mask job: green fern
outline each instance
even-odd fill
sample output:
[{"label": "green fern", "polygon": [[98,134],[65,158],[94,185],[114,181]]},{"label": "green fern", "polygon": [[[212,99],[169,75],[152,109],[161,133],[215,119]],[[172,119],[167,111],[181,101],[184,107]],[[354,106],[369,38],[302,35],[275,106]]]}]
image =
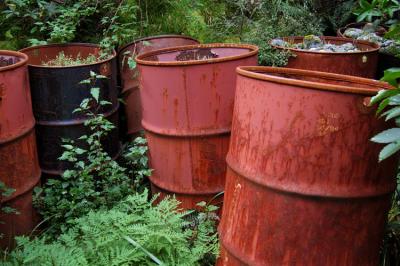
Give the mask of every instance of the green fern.
[{"label": "green fern", "polygon": [[148,202],[148,190],[143,193],[130,196],[109,211],[100,211],[92,212],[71,222],[72,227],[55,241],[44,238],[38,238],[31,241],[24,237],[18,238],[18,247],[6,257],[5,265],[96,265],[100,266],[121,265],[200,265],[207,257],[211,257],[213,263],[218,253],[218,241],[214,221],[205,213],[199,213],[200,223],[193,228],[186,226],[190,223],[184,219],[191,212],[183,212],[178,209],[179,201],[168,198],[161,201],[158,205],[154,205],[154,198]]}]

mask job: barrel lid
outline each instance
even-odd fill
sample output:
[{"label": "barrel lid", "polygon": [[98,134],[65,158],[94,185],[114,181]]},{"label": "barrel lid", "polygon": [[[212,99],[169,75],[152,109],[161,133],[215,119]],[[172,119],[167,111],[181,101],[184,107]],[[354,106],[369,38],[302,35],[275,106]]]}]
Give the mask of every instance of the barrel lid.
[{"label": "barrel lid", "polygon": [[252,66],[243,66],[237,68],[237,74],[250,78],[283,84],[304,87],[312,89],[348,93],[372,96],[376,94],[379,90],[386,89],[394,89],[388,83],[380,81],[369,79],[346,75],[322,72],[297,69],[272,67]]},{"label": "barrel lid", "polygon": [[[60,43],[58,44],[54,44],[42,45],[34,46],[26,48],[20,50],[20,52],[25,53],[29,56],[28,64],[30,67],[47,68],[52,69],[69,68],[73,68],[85,66],[89,66],[101,64],[108,62],[113,59],[117,56],[116,51],[113,49],[111,56],[105,59],[94,62],[96,63],[74,65],[70,66],[48,66],[42,65],[42,61],[49,60],[55,58],[59,53],[63,51],[70,54],[75,55],[81,54],[83,56],[90,51],[89,54],[98,54],[101,49],[99,45],[95,44],[85,43]],[[45,53],[41,54],[41,52],[46,51]]]},{"label": "barrel lid", "polygon": [[130,47],[130,46],[140,42],[153,40],[160,39],[176,38],[192,40],[193,41],[199,43],[199,41],[191,37],[183,35],[173,34],[167,34],[163,35],[160,35],[150,36],[142,38],[137,39],[125,45],[118,49],[118,53],[119,53],[123,52],[126,48]]},{"label": "barrel lid", "polygon": [[247,44],[231,44],[215,43],[213,44],[187,45],[156,50],[138,55],[136,58],[137,63],[142,65],[161,66],[175,66],[196,65],[214,63],[229,61],[250,57],[258,54],[259,47]]},{"label": "barrel lid", "polygon": [[[29,57],[25,54],[20,52],[5,50],[0,50],[0,72],[14,69],[19,67],[27,63]],[[3,61],[7,61],[8,62],[3,62]],[[4,66],[1,65],[5,64],[4,65]]]},{"label": "barrel lid", "polygon": [[[336,44],[352,43],[356,45],[361,51],[351,52],[330,52],[312,51],[295,48],[286,47],[274,45],[271,44],[272,40],[270,41],[271,46],[277,49],[280,49],[292,51],[298,53],[320,54],[339,55],[363,54],[370,53],[376,53],[379,51],[380,47],[378,44],[367,41],[341,37],[325,36],[320,36],[321,40],[331,43]],[[303,42],[304,36],[293,36],[289,37],[275,38],[276,39],[281,39],[290,43],[298,43]]]}]

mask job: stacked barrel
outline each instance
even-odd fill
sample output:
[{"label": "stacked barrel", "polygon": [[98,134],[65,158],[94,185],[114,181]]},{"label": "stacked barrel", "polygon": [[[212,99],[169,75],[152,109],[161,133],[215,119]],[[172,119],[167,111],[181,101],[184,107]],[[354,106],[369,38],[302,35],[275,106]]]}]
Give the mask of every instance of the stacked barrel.
[{"label": "stacked barrel", "polygon": [[[35,122],[32,111],[31,98],[27,69],[27,65],[28,57],[24,54],[16,52],[6,51],[0,51],[0,180],[7,188],[15,190],[10,196],[0,196],[1,208],[8,207],[14,208],[17,213],[2,213],[0,217],[0,232],[2,236],[0,243],[1,247],[5,248],[13,245],[13,239],[15,235],[25,234],[30,232],[35,227],[36,217],[32,204],[32,195],[33,187],[39,183],[41,173],[38,162],[34,128]],[[6,192],[2,188],[0,193]]]}]

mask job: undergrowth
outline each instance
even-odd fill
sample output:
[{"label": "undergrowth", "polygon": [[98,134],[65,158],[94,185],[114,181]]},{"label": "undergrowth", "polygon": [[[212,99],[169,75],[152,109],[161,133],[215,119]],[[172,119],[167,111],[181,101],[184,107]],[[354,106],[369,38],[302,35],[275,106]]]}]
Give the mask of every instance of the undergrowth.
[{"label": "undergrowth", "polygon": [[[78,140],[63,140],[64,151],[60,159],[71,163],[73,167],[63,172],[62,176],[56,179],[50,179],[40,187],[35,188],[34,203],[49,227],[45,229],[46,234],[55,238],[58,234],[66,231],[71,225],[72,220],[88,213],[93,210],[112,208],[118,202],[133,193],[144,177],[149,176],[151,172],[148,168],[146,154],[147,150],[146,141],[139,137],[134,143],[130,144],[124,153],[125,163],[130,169],[129,170],[111,158],[103,149],[102,140],[116,127],[99,112],[102,106],[112,104],[99,98],[101,89],[95,86],[97,80],[107,78],[90,71],[90,77],[80,83],[87,85],[92,98],[84,99],[74,112],[84,113],[88,118],[84,123],[90,134],[81,136]],[[84,141],[85,145],[80,142]]]},{"label": "undergrowth", "polygon": [[18,246],[14,251],[7,255],[3,265],[96,265],[100,266],[119,265],[205,265],[204,261],[209,256],[216,257],[218,253],[218,241],[214,221],[206,218],[200,223],[193,227],[185,218],[189,213],[179,211],[178,206],[179,202],[174,199],[164,199],[158,205],[153,204],[156,199],[148,200],[148,194],[147,190],[140,194],[135,194],[122,201],[110,210],[93,211],[86,215],[71,222],[71,228],[54,241],[42,237],[31,240],[25,237],[18,237]]}]

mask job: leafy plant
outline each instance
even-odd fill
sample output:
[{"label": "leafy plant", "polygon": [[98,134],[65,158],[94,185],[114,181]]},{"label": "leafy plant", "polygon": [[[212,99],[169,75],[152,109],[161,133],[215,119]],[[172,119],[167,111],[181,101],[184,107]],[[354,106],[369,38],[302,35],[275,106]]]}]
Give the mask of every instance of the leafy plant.
[{"label": "leafy plant", "polygon": [[49,43],[62,43],[74,41],[101,43],[105,54],[109,54],[110,50],[116,46],[131,40],[137,36],[136,18],[137,8],[136,0],[117,0],[119,1],[107,0],[102,1],[94,0],[83,0],[73,1],[69,0],[57,1],[33,0],[5,0],[2,9],[2,16],[0,16],[0,39],[4,45],[8,45],[15,49],[19,49],[28,45],[35,45]]},{"label": "leafy plant", "polygon": [[[74,219],[88,213],[89,211],[99,209],[108,209],[131,193],[134,187],[134,181],[128,175],[127,170],[111,158],[103,149],[101,141],[115,126],[105,118],[104,115],[99,113],[99,108],[110,103],[99,99],[100,89],[95,86],[97,80],[107,78],[90,71],[90,78],[80,82],[89,86],[91,98],[84,99],[80,105],[74,112],[84,113],[89,119],[85,121],[85,125],[90,130],[90,134],[79,137],[79,141],[84,141],[86,145],[76,145],[75,140],[64,140],[64,152],[59,159],[67,161],[73,164],[72,168],[64,172],[60,179],[50,179],[40,188],[36,188],[34,203],[50,226],[48,233],[54,236],[70,227],[70,222]],[[146,156],[142,151],[146,150],[145,141],[138,139],[131,147],[125,157],[128,161],[132,159],[129,163],[132,168],[133,174],[138,174],[140,179],[151,173],[147,168],[147,159],[140,158]],[[140,143],[140,147],[136,146]]]},{"label": "leafy plant", "polygon": [[164,199],[158,204],[154,205],[155,197],[148,201],[148,194],[147,190],[140,194],[131,195],[110,210],[103,210],[92,212],[71,222],[72,227],[55,241],[44,238],[38,238],[31,241],[24,237],[18,238],[18,248],[8,255],[3,265],[96,265],[100,266],[117,265],[197,265],[203,265],[205,256],[211,256],[215,259],[218,253],[218,241],[213,220],[207,218],[193,227],[188,226],[189,222],[184,219],[189,212],[181,212],[178,208],[179,202],[174,199]]},{"label": "leafy plant", "polygon": [[[374,105],[379,103],[377,110],[377,114],[385,118],[386,121],[390,120],[394,120],[397,127],[386,130],[373,137],[371,140],[377,143],[387,144],[380,153],[379,158],[379,162],[391,156],[400,150],[400,89],[397,82],[397,79],[400,78],[400,68],[392,68],[385,71],[382,80],[385,81],[396,88],[392,90],[383,90],[379,91],[377,95],[372,98],[370,104]],[[386,109],[387,107],[391,107],[387,110]]]},{"label": "leafy plant", "polygon": [[[373,142],[386,144],[379,154],[379,161],[384,160],[398,152],[400,149],[400,88],[398,81],[400,77],[400,68],[392,68],[385,71],[383,79],[395,88],[391,90],[382,90],[378,92],[378,94],[371,99],[371,105],[378,105],[377,114],[385,118],[385,121],[394,120],[396,127],[384,131],[378,134],[371,139]],[[400,256],[400,175],[397,176],[397,188],[393,196],[392,207],[389,213],[385,237],[381,252],[382,262],[382,266],[399,265],[395,262]]]},{"label": "leafy plant", "polygon": [[146,179],[148,177],[151,175],[152,170],[148,168],[148,162],[147,151],[148,153],[147,140],[141,137],[136,137],[135,140],[127,145],[126,150],[123,155],[124,162],[124,166],[126,167],[128,175],[133,178],[133,185],[136,191],[142,190]]},{"label": "leafy plant", "polygon": [[365,21],[370,22],[375,22],[375,24],[382,24],[391,25],[397,22],[397,21],[394,17],[395,12],[400,11],[400,3],[395,0],[359,0],[358,6],[354,13],[357,17],[357,22]]}]

